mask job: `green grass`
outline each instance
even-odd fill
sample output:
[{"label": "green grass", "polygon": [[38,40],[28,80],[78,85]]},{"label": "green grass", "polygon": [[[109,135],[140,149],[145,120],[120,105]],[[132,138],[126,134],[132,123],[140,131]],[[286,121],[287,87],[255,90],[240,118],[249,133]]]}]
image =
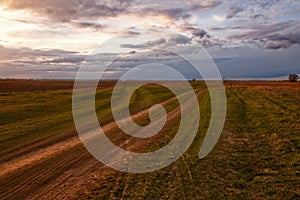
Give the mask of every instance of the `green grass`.
[{"label": "green grass", "polygon": [[58,92],[48,91],[46,92],[36,92],[12,93],[2,94],[0,97],[1,110],[0,111],[0,151],[4,150],[10,147],[17,146],[22,143],[54,132],[67,127],[72,126],[71,99],[71,91],[60,91]]},{"label": "green grass", "polygon": [[[210,117],[210,104],[208,92],[199,99],[201,110],[201,120],[198,134],[189,150],[180,159],[170,166],[155,172],[144,174],[119,173],[108,182],[102,185],[91,194],[90,199],[105,199],[109,198],[124,199],[296,199],[300,197],[299,185],[300,181],[300,150],[299,145],[300,137],[300,106],[294,102],[299,102],[299,96],[295,96],[293,90],[289,89],[279,90],[273,90],[254,88],[228,88],[228,112],[226,124],[220,140],[212,152],[205,158],[201,160],[198,157],[199,150],[208,126]],[[148,148],[150,150],[164,145],[161,139]],[[179,121],[175,120],[174,125],[169,128],[169,137],[176,131],[176,125]]]},{"label": "green grass", "polygon": [[[24,143],[54,134],[58,131],[74,127],[72,112],[72,90],[59,90],[61,91],[13,92],[0,94],[0,103],[1,107],[0,112],[0,153],[10,148],[16,148]],[[166,88],[155,85],[148,86],[139,88],[133,95],[130,102],[130,110],[132,114],[142,110],[148,108],[154,104],[158,103],[173,97],[173,93]],[[96,98],[96,109],[99,121],[103,125],[113,121],[113,117],[110,108],[110,100],[112,93],[112,88],[106,88],[97,91]],[[146,98],[150,96],[152,98]]]},{"label": "green grass", "polygon": [[[193,143],[186,153],[173,164],[161,170],[145,174],[136,174],[116,172],[108,181],[98,183],[88,198],[93,199],[241,199],[300,199],[300,193],[300,94],[299,89],[290,88],[246,87],[228,87],[227,92],[227,98],[228,104],[226,124],[220,139],[211,153],[205,158],[200,160],[198,154],[210,120],[210,101],[208,91],[199,98],[199,103],[201,110],[201,119],[198,133]],[[72,95],[70,90],[61,90],[59,91],[0,93],[0,153],[11,148],[16,148],[29,141],[50,136],[65,129],[74,128],[71,109]],[[150,85],[138,89],[130,99],[130,113],[135,113],[174,96],[167,88],[154,85]],[[99,121],[103,124],[107,124],[113,120],[110,108],[110,99],[112,92],[112,88],[98,90],[96,97],[96,107]],[[152,151],[160,148],[172,139],[178,128],[181,117],[177,117],[172,123],[167,124],[160,134],[153,139],[153,143],[145,147],[142,151]],[[192,86],[196,89],[203,89],[205,84],[193,81]],[[179,105],[175,100],[165,107],[169,111]],[[135,121],[141,125],[145,125],[150,121],[147,117]]]}]

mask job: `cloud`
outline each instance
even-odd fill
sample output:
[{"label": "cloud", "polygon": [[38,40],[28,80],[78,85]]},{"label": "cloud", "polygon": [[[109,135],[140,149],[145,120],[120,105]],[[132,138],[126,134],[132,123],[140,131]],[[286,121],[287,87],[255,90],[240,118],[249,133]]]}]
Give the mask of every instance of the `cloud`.
[{"label": "cloud", "polygon": [[30,77],[30,74],[34,74],[38,71],[72,71],[76,72],[81,63],[85,60],[85,55],[81,55],[77,52],[73,51],[68,51],[57,49],[45,49],[39,50],[27,48],[11,48],[5,47],[0,45],[0,72],[4,74],[0,77],[2,77],[6,74],[9,74],[11,78],[13,75],[17,75],[21,73],[26,74]]},{"label": "cloud", "polygon": [[[300,38],[299,12],[300,0],[249,0],[245,1],[235,0],[192,0],[188,1],[176,0],[171,1],[153,0],[66,0],[29,0],[25,1],[5,0],[0,0],[0,6],[2,10],[0,21],[3,25],[1,42],[6,46],[0,46],[1,68],[7,67],[15,70],[14,66],[31,69],[33,73],[39,70],[58,71],[61,66],[62,71],[76,69],[84,59],[86,53],[90,48],[94,48],[97,44],[124,29],[129,28],[130,31],[121,38],[123,48],[129,48],[129,50],[121,49],[128,52],[126,56],[136,55],[148,49],[173,47],[179,49],[187,49],[192,52],[192,48],[187,47],[200,45],[210,50],[215,49],[220,50],[247,45],[258,48],[262,52],[272,52],[277,59],[277,52],[288,52],[299,50]],[[152,32],[144,32],[135,28],[135,24],[141,24],[145,27],[153,24],[157,24],[180,31],[183,35],[169,36]],[[249,62],[248,70],[252,66],[260,63],[253,61],[260,55],[248,53],[246,59],[237,59],[232,56],[219,55],[217,61],[228,64],[245,66],[244,62]],[[128,67],[138,61],[133,59],[129,61],[125,59],[121,66]],[[157,60],[167,60],[171,63],[175,61],[166,56],[161,57],[157,56]],[[102,54],[100,59],[107,59],[118,55],[107,55]],[[97,63],[98,57],[93,55],[89,60]],[[63,49],[77,49],[82,52],[64,50]],[[146,41],[142,41],[144,34],[148,34]],[[40,47],[54,48],[56,49],[35,49]],[[11,48],[19,45],[31,47],[29,48],[20,47]],[[222,27],[215,25],[222,21]],[[266,63],[266,59],[261,59],[261,63]],[[240,55],[240,51],[235,51],[236,55]],[[281,51],[264,51],[273,49]],[[241,68],[235,67],[236,72]],[[270,55],[269,60],[273,59]],[[268,64],[272,64],[271,60]]]},{"label": "cloud", "polygon": [[171,36],[167,39],[165,38],[161,38],[156,40],[150,41],[144,43],[138,44],[123,44],[122,43],[121,48],[140,49],[150,49],[154,47],[159,47],[163,48],[168,47],[172,47],[180,45],[186,45],[191,43],[193,39],[192,37],[188,37],[183,35],[176,34]]},{"label": "cloud", "polygon": [[9,60],[13,60],[18,59],[16,60],[25,59],[31,59],[47,57],[58,57],[63,56],[78,55],[79,53],[75,51],[69,51],[57,49],[40,49],[20,48],[11,48],[0,45],[0,59],[3,61]]},{"label": "cloud", "polygon": [[282,49],[287,48],[295,44],[300,45],[300,33],[299,29],[298,29],[294,31],[288,32],[284,35],[284,34],[271,35],[266,38],[268,40],[265,46],[265,48],[270,49]]},{"label": "cloud", "polygon": [[131,35],[132,36],[133,35],[134,36],[142,34],[141,33],[134,31],[127,31],[126,33],[127,35]]},{"label": "cloud", "polygon": [[145,3],[147,1],[137,1],[140,3],[137,3],[138,7],[140,11],[136,10],[135,12],[139,15],[146,16],[144,15],[151,16],[164,15],[169,18],[173,20],[177,20],[190,18],[193,14],[198,14],[215,8],[219,6],[222,2],[223,1],[217,0],[204,0],[200,1],[196,0],[192,0],[187,2],[186,3],[181,0],[173,0],[172,2],[168,1],[154,0],[150,0]]},{"label": "cloud", "polygon": [[133,49],[146,48],[157,47],[161,45],[166,44],[167,40],[165,38],[161,38],[153,41],[149,41],[145,43],[141,44],[121,44],[121,48],[129,48]]},{"label": "cloud", "polygon": [[105,27],[102,25],[97,23],[89,22],[73,22],[74,24],[80,28],[90,28],[96,30],[101,30]]},{"label": "cloud", "polygon": [[0,44],[0,78],[58,78],[62,79],[67,78],[73,78],[77,71],[80,65],[85,58],[85,56],[75,51],[69,51],[58,49],[42,49],[20,48],[14,48],[2,46]]},{"label": "cloud", "polygon": [[[199,74],[191,64],[176,54],[166,51],[158,49],[149,51],[137,52],[135,54],[131,54],[127,56],[122,56],[117,59],[112,63],[111,63],[107,69],[109,71],[117,71],[121,73],[115,74],[114,78],[118,78],[134,67],[144,65],[151,64],[151,66],[157,65],[157,64],[161,65],[165,65],[174,69],[181,73],[184,76],[189,79],[195,78],[199,78],[200,76]],[[164,78],[168,76],[168,74],[164,74],[160,68],[162,66],[157,66],[156,77]],[[149,74],[147,72],[142,72],[141,75]],[[136,71],[132,71],[137,75],[140,73]],[[134,77],[138,79],[140,78]]]},{"label": "cloud", "polygon": [[226,19],[225,18],[221,16],[217,15],[212,15],[213,20],[214,20],[221,23],[222,22]]},{"label": "cloud", "polygon": [[[42,16],[46,16],[54,22],[61,22],[68,23],[74,20],[90,21],[92,19],[106,18],[117,17],[122,15],[149,16],[155,16],[164,15],[174,20],[185,19],[196,13],[204,12],[219,6],[222,2],[219,0],[201,0],[203,1],[192,0],[188,2],[183,2],[180,0],[175,0],[171,2],[165,2],[158,0],[140,1],[142,0],[70,0],[66,1],[56,0],[28,0],[24,1],[4,0],[0,0],[0,5],[4,5],[9,10],[26,10],[32,13],[40,14]],[[92,24],[85,23],[81,24],[83,28]]]},{"label": "cloud", "polygon": [[266,43],[265,48],[268,49],[274,49],[272,50],[278,49],[282,49],[290,47],[293,44],[290,41],[286,40],[282,40],[280,41],[270,41]]},{"label": "cloud", "polygon": [[179,27],[180,31],[191,34],[193,37],[194,38],[202,39],[203,38],[211,38],[211,37],[205,30],[201,29],[196,26],[191,25],[191,24],[186,23],[180,26]]},{"label": "cloud", "polygon": [[145,11],[149,13],[154,15],[161,14],[168,16],[170,18],[175,19],[173,20],[185,19],[191,17],[191,13],[190,15],[189,10],[185,10],[181,8],[171,8],[173,9],[157,10],[149,10],[145,9]]},{"label": "cloud", "polygon": [[241,26],[229,26],[225,27],[211,27],[207,29],[210,31],[219,31],[221,32],[233,30],[240,30],[245,29]]},{"label": "cloud", "polygon": [[42,63],[57,64],[67,63],[70,64],[78,64],[82,62],[86,59],[86,56],[78,56],[74,57],[70,57],[60,58],[50,60],[46,60],[42,61]]},{"label": "cloud", "polygon": [[186,23],[178,27],[180,31],[181,31],[189,35],[191,35],[191,39],[196,42],[203,47],[207,48],[222,47],[224,44],[225,46],[225,41],[217,38],[210,35],[207,31],[190,24]]},{"label": "cloud", "polygon": [[191,43],[192,40],[193,39],[183,35],[175,35],[171,37],[168,41],[168,45],[174,46],[182,44],[187,44]]},{"label": "cloud", "polygon": [[300,23],[296,21],[286,21],[284,22],[275,23],[262,26],[250,26],[249,28],[253,29],[252,31],[248,32],[238,35],[233,35],[228,37],[228,39],[235,40],[239,40],[245,43],[251,43],[256,45],[262,48],[269,49],[282,49],[287,48],[295,44],[300,45]]},{"label": "cloud", "polygon": [[87,18],[108,17],[114,17],[127,11],[127,9],[133,1],[131,0],[126,1],[120,0],[101,1],[93,0],[73,0],[69,1],[53,0],[42,0],[44,1],[36,0],[19,1],[9,0],[1,0],[0,3],[2,5],[6,5],[7,9],[14,10],[26,10],[46,16],[48,16],[51,20],[59,22],[70,22],[71,20],[75,20]]},{"label": "cloud", "polygon": [[300,7],[300,1],[296,0],[248,0],[246,1],[234,0],[232,1],[232,5],[230,8],[227,13],[227,19],[236,18],[238,18],[249,22],[249,20],[260,20],[264,21],[273,20],[277,18],[277,17],[284,16],[289,15],[287,14],[297,13],[297,9],[295,9]]},{"label": "cloud", "polygon": [[244,11],[244,9],[240,7],[235,6],[231,6],[233,7],[229,7],[231,8],[228,10],[226,18],[229,19],[233,18],[235,16],[239,13]]},{"label": "cloud", "polygon": [[152,47],[153,46],[165,44],[167,41],[165,38],[161,38],[159,39],[154,41],[150,41],[146,43],[146,45]]}]

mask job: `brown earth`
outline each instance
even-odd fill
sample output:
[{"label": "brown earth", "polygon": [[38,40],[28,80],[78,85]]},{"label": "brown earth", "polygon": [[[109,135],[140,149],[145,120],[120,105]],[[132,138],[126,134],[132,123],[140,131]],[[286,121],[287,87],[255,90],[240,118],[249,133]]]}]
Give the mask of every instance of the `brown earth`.
[{"label": "brown earth", "polygon": [[[1,199],[74,199],[79,197],[83,197],[90,193],[95,186],[110,180],[117,172],[114,170],[105,166],[88,153],[82,144],[74,129],[67,129],[59,132],[50,137],[41,139],[25,144],[18,149],[10,152],[5,152],[0,160],[0,182],[1,186],[0,193]],[[139,149],[139,146],[149,146],[150,140],[142,143],[132,138],[127,139],[121,138],[115,138],[118,137],[115,121],[103,127],[104,132],[109,134],[109,138],[123,148]],[[180,115],[180,111],[178,107],[168,114],[167,123],[173,122],[174,119]],[[133,120],[146,116],[149,110],[144,110],[132,116]],[[39,90],[36,86],[48,82],[33,83],[32,88]],[[173,98],[161,103],[163,105],[175,100],[177,98]],[[205,91],[202,91],[197,94],[199,95]]]}]

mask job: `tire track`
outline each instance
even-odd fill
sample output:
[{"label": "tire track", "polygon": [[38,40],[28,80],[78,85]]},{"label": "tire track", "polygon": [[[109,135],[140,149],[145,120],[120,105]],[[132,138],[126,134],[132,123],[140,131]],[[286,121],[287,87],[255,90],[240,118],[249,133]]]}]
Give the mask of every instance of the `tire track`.
[{"label": "tire track", "polygon": [[[87,152],[82,145],[80,139],[76,136],[48,147],[39,149],[27,154],[4,163],[0,165],[1,169],[0,176],[0,182],[3,187],[0,189],[1,199],[24,199],[26,198],[35,199],[66,198],[75,198],[76,194],[81,190],[88,190],[88,187],[96,186],[94,184],[98,179],[105,180],[101,177],[103,173],[107,173],[107,176],[113,176],[115,172],[102,165]],[[103,127],[104,132],[111,130],[117,126],[115,122],[112,122]],[[148,113],[148,109],[131,116],[136,119],[141,117]],[[170,113],[172,121],[178,114],[178,107]],[[166,105],[176,99],[175,97],[161,103],[162,105]],[[125,186],[121,194],[125,194],[126,190]]]},{"label": "tire track", "polygon": [[[44,158],[52,156],[67,149],[68,149],[72,148],[81,143],[80,139],[76,136],[71,138],[53,145],[46,148],[40,149],[27,154],[17,158],[4,163],[0,165],[0,166],[3,170],[0,171],[0,177],[3,176],[8,173],[12,172],[25,166],[31,164]],[[117,127],[116,122],[111,122],[106,125],[102,128],[104,132],[110,131],[109,130]],[[133,115],[132,118],[136,119],[148,113],[149,109],[146,109]],[[160,105],[166,105],[176,99],[176,97],[174,97],[170,99],[160,103],[162,104]],[[181,95],[186,95],[186,93],[185,93]]]},{"label": "tire track", "polygon": [[[4,180],[2,184],[6,186],[5,191],[1,191],[1,195],[3,196],[3,199],[15,198],[24,199],[29,196],[42,186],[53,180],[61,173],[82,161],[86,155],[79,155],[76,153],[71,156],[66,157],[63,160],[62,153],[60,156],[47,160],[24,169],[20,170],[12,176],[8,177],[9,178]],[[2,178],[1,181],[2,183]]]},{"label": "tire track", "polygon": [[[179,188],[182,189],[182,193],[184,197],[186,196],[190,196],[190,186],[195,187],[191,172],[189,169],[185,160],[182,156],[180,162],[177,161],[174,166],[174,174],[173,173],[169,175],[170,179],[174,177],[172,176],[175,175],[175,176],[177,180],[175,184],[179,184],[182,186],[174,188],[177,189]],[[180,108],[177,108],[168,113],[168,121],[170,121],[173,123],[169,125],[172,126],[178,122],[179,118],[178,114],[180,114]],[[126,191],[128,188],[129,183],[131,182],[132,178],[135,178],[135,175],[131,176],[132,175],[127,175],[125,178],[125,186],[121,186],[123,187],[122,196],[119,198],[123,199],[125,197]],[[186,184],[182,177],[186,177],[184,171],[180,169],[183,166],[179,166],[182,162],[184,167],[187,173],[187,177],[189,177],[189,184]],[[159,139],[163,140],[165,144],[168,144],[169,142],[172,138],[168,135],[164,136],[164,135]],[[146,192],[148,187],[152,187],[148,184],[144,186],[144,192],[145,196],[142,198],[147,198],[147,193],[149,194],[150,191]],[[205,92],[207,91],[205,90],[197,93],[197,97],[198,97]],[[118,183],[117,185],[116,183],[114,191],[118,188]],[[170,197],[169,196],[170,194],[170,190],[169,192],[166,196]],[[121,183],[124,184],[124,182]],[[151,177],[154,178],[156,177]],[[169,185],[172,186],[174,185]]]}]

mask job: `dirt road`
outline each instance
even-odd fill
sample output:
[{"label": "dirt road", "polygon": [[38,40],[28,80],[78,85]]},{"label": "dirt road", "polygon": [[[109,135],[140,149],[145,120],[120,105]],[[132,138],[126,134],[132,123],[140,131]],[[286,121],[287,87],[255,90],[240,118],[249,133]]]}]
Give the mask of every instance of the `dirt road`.
[{"label": "dirt road", "polygon": [[[74,129],[63,130],[52,137],[43,139],[31,144],[24,144],[24,148],[20,149],[16,152],[9,152],[1,158],[0,169],[0,195],[1,199],[73,199],[79,196],[83,197],[91,192],[95,186],[110,180],[112,176],[116,175],[118,172],[105,166],[91,156],[83,146],[79,138],[76,134]],[[117,142],[120,147],[138,148],[146,144],[137,141],[131,138],[124,140],[113,138],[113,140],[120,140]],[[105,133],[109,133],[111,137],[116,137],[115,131],[117,126],[114,121],[102,127]],[[168,113],[167,123],[172,123],[173,119],[180,115],[180,108],[178,107]],[[132,116],[133,119],[138,119],[147,115],[148,110],[144,110]],[[175,100],[175,97],[160,104],[165,105]],[[201,91],[196,94],[200,95],[206,91]]]}]

